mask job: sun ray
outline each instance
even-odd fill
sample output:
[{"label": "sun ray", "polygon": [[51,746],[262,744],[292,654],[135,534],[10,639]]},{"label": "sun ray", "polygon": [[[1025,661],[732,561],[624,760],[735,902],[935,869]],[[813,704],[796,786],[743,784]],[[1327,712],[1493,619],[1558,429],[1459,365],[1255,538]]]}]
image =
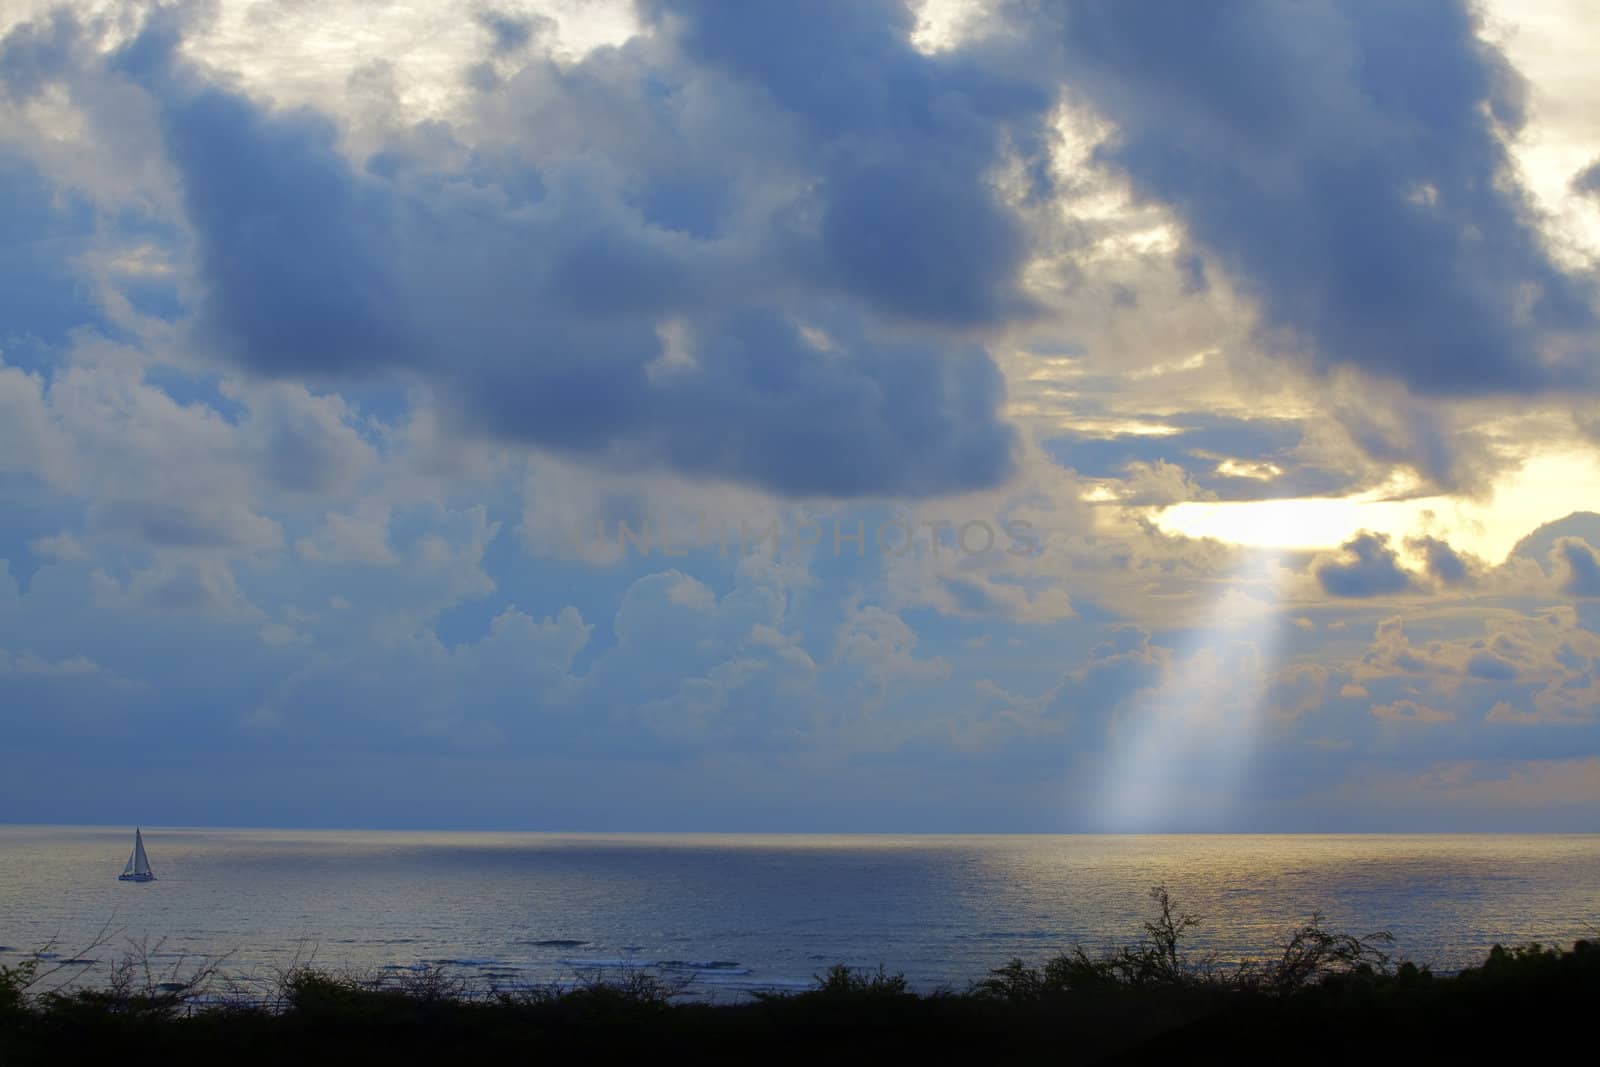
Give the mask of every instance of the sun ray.
[{"label": "sun ray", "polygon": [[1102,829],[1119,832],[1215,829],[1238,822],[1237,802],[1248,774],[1262,722],[1264,682],[1277,652],[1283,621],[1280,605],[1285,570],[1271,557],[1256,557],[1229,580],[1207,614],[1205,625],[1188,633],[1174,650],[1161,684],[1145,692],[1113,720],[1097,816]]}]

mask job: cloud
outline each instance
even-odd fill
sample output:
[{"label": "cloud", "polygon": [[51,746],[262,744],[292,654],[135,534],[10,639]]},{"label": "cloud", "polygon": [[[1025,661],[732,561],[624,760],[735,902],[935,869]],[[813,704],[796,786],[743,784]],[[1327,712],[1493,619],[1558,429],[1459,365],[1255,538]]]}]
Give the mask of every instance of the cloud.
[{"label": "cloud", "polygon": [[1425,559],[1425,568],[1428,575],[1441,585],[1453,588],[1469,584],[1485,569],[1481,560],[1452,548],[1445,540],[1431,536],[1420,536],[1406,539],[1406,546],[1413,551],[1422,553]]},{"label": "cloud", "polygon": [[105,671],[100,665],[81,655],[55,661],[48,660],[29,651],[14,653],[0,647],[0,678],[47,679],[65,679],[96,678],[108,684],[127,686],[134,684]]},{"label": "cloud", "polygon": [[30,543],[30,549],[39,557],[58,561],[85,562],[90,558],[88,551],[78,539],[69,533],[63,533],[37,538]]},{"label": "cloud", "polygon": [[332,512],[326,515],[319,529],[312,535],[296,541],[295,550],[304,558],[312,560],[386,566],[397,563],[399,559],[389,541],[391,509],[377,500],[364,501],[356,512],[351,514]]},{"label": "cloud", "polygon": [[1390,546],[1389,535],[1363,532],[1341,546],[1346,559],[1324,561],[1314,567],[1314,573],[1322,588],[1331,595],[1342,597],[1368,597],[1403,593],[1412,590],[1415,585],[1413,576],[1400,566],[1397,552]]},{"label": "cloud", "polygon": [[508,605],[491,619],[487,631],[477,640],[447,647],[430,629],[408,631],[383,644],[361,643],[335,653],[312,653],[306,665],[283,678],[241,721],[257,737],[318,738],[332,746],[347,747],[379,740],[380,748],[409,747],[437,753],[440,748],[475,750],[504,746],[518,738],[559,736],[573,724],[557,717],[569,710],[578,682],[569,674],[575,658],[587,644],[593,629],[572,606],[565,607],[549,617],[537,619]]},{"label": "cloud", "polygon": [[1225,414],[1195,411],[1165,414],[1147,421],[1172,431],[1159,434],[1122,433],[1095,435],[1079,431],[1050,436],[1041,443],[1051,456],[1087,477],[1120,479],[1131,471],[1154,470],[1176,465],[1204,499],[1244,500],[1331,495],[1365,487],[1366,472],[1307,453],[1308,426],[1299,419],[1278,417],[1251,418]]},{"label": "cloud", "polygon": [[1374,704],[1371,708],[1372,716],[1389,723],[1437,724],[1451,721],[1455,718],[1452,713],[1438,708],[1427,706],[1411,700],[1400,700],[1387,704]]},{"label": "cloud", "polygon": [[[1233,276],[1258,304],[1266,330],[1304,348],[1317,368],[1347,365],[1402,382],[1417,394],[1464,395],[1595,386],[1592,286],[1556,266],[1539,233],[1534,213],[1515,182],[1504,139],[1524,122],[1522,80],[1499,52],[1480,38],[1477,19],[1465,3],[1406,2],[1379,6],[1326,0],[1317,3],[1162,7],[1086,4],[1060,10],[1061,66],[1071,88],[1114,124],[1114,135],[1100,156],[1126,174],[1139,194],[1171,206],[1196,246]],[[1396,41],[1425,42],[1402,50]]]},{"label": "cloud", "polygon": [[1495,681],[1509,681],[1517,678],[1518,672],[1516,665],[1491,653],[1479,651],[1468,660],[1466,668],[1468,674],[1479,679]]},{"label": "cloud", "polygon": [[65,66],[69,63],[79,42],[79,27],[71,11],[63,5],[51,11],[46,20],[23,23],[0,40],[0,81],[10,96],[27,97],[35,94]]},{"label": "cloud", "polygon": [[[1018,152],[1039,154],[1051,97],[980,49],[923,56],[904,38],[911,16],[899,5],[874,2],[752,17],[693,5],[652,6],[652,33],[565,65],[535,54],[459,127],[395,129],[380,153],[352,162],[335,118],[308,107],[278,110],[219,83],[178,54],[184,18],[155,17],[96,73],[149,100],[191,245],[184,256],[187,343],[261,377],[328,384],[422,380],[437,391],[455,427],[627,469],[662,468],[799,495],[930,494],[998,483],[1011,472],[1015,435],[1001,416],[1004,382],[975,334],[1031,313],[1016,283],[1029,250],[1023,228],[990,173]],[[268,454],[268,474],[286,486],[323,468],[279,450]],[[28,93],[53,76],[69,89],[88,76],[10,60]],[[586,114],[596,119],[528,140],[523,117]],[[813,65],[821,54],[856,56],[849,70]],[[517,33],[494,22],[497,49]],[[81,101],[92,124],[96,100]]]},{"label": "cloud", "polygon": [[1600,196],[1600,159],[1597,159],[1575,175],[1572,180],[1571,185],[1574,192],[1584,195],[1595,196]]},{"label": "cloud", "polygon": [[213,559],[166,559],[157,561],[135,573],[124,586],[102,572],[98,574],[97,598],[103,606],[133,614],[181,614],[227,621],[260,621],[264,615],[238,587],[234,574],[226,564]]},{"label": "cloud", "polygon": [[1353,686],[1342,680],[1347,676],[1341,671],[1322,664],[1310,663],[1289,664],[1269,678],[1262,697],[1262,706],[1265,711],[1281,720],[1292,720],[1318,711],[1328,704],[1334,692],[1341,696],[1364,695],[1358,686]]},{"label": "cloud", "polygon": [[[1447,813],[1469,826],[1495,825],[1508,814],[1533,809],[1549,814],[1582,817],[1600,798],[1600,758],[1583,756],[1539,759],[1490,759],[1438,762],[1422,772],[1379,771],[1348,784],[1343,790],[1351,799],[1364,798],[1362,803],[1429,813]],[[1564,824],[1582,825],[1570,818]]]},{"label": "cloud", "polygon": [[1519,540],[1510,553],[1512,558],[1532,560],[1549,573],[1557,557],[1557,542],[1567,538],[1573,538],[1593,544],[1600,543],[1600,513],[1589,511],[1575,511],[1561,518],[1546,522]]},{"label": "cloud", "polygon": [[1488,491],[1496,467],[1504,464],[1482,432],[1469,427],[1457,407],[1425,402],[1394,388],[1384,389],[1369,381],[1339,374],[1329,385],[1333,420],[1355,450],[1376,462],[1378,480],[1390,478],[1396,465],[1410,466],[1422,484],[1455,494],[1482,495]]},{"label": "cloud", "polygon": [[336,395],[313,395],[302,386],[282,383],[239,390],[237,398],[248,406],[248,418],[243,429],[257,453],[255,460],[265,479],[274,487],[296,493],[326,495],[347,492],[376,459],[375,452],[353,424],[353,413],[343,399]]},{"label": "cloud", "polygon": [[271,550],[283,543],[280,522],[264,514],[244,449],[231,423],[207,403],[179,403],[172,394],[151,383],[133,352],[90,336],[73,344],[69,360],[46,376],[0,366],[0,470],[20,470],[61,498],[82,501],[84,536],[150,549],[222,549],[244,553]]},{"label": "cloud", "polygon": [[1561,538],[1555,542],[1553,554],[1565,572],[1561,587],[1564,592],[1577,597],[1600,597],[1600,556],[1584,541],[1577,538]]},{"label": "cloud", "polygon": [[519,51],[527,46],[537,34],[545,33],[554,28],[554,20],[545,15],[530,15],[512,14],[496,11],[483,11],[474,17],[490,36],[495,54],[502,55]]},{"label": "cloud", "polygon": [[1013,316],[1025,303],[1015,287],[1028,247],[1019,219],[1001,202],[987,173],[1000,162],[1005,124],[1016,123],[1011,133],[1036,149],[1053,93],[988,63],[980,41],[953,53],[922,54],[910,42],[915,20],[910,7],[895,0],[827,0],[798,9],[779,4],[724,5],[697,0],[662,0],[644,6],[660,25],[673,25],[686,53],[760,87],[808,126],[822,159],[821,258],[816,269],[849,292],[863,295],[886,311],[918,321],[977,324]]},{"label": "cloud", "polygon": [[0,362],[0,471],[24,474],[50,484],[65,484],[72,476],[68,440],[52,415],[45,397],[45,382],[41,375],[28,373]]},{"label": "cloud", "polygon": [[941,658],[920,658],[916,656],[917,633],[898,616],[875,605],[867,605],[853,611],[838,632],[836,654],[840,662],[863,672],[868,687],[876,691],[897,684],[936,684],[946,680],[950,673],[950,664]]},{"label": "cloud", "polygon": [[198,495],[160,498],[150,497],[125,498],[107,495],[96,500],[88,508],[87,523],[93,536],[129,540],[160,548],[224,548],[248,550],[275,548],[281,543],[281,530],[274,521],[235,506],[233,502]]},{"label": "cloud", "polygon": [[[503,822],[507,810],[553,825],[853,827],[1085,829],[1116,785],[1145,790],[1195,825],[1340,828],[1372,798],[1338,799],[1338,784],[1495,770],[1594,751],[1600,719],[1594,515],[1546,525],[1497,568],[1456,548],[1469,515],[1442,501],[1425,537],[1359,535],[1326,556],[1279,555],[1162,533],[1147,511],[1187,500],[1471,496],[1535,447],[1563,447],[1590,394],[1561,359],[1588,330],[1586,284],[1550,266],[1504,163],[1516,81],[1454,7],[1370,9],[1326,2],[1164,12],[1000,3],[933,46],[898,2],[717,6],[651,0],[608,46],[586,51],[518,6],[450,20],[352,3],[246,19],[179,15],[47,16],[0,39],[0,601],[0,702],[27,778],[0,780],[0,806],[23,817],[96,819],[169,790],[218,798],[217,820]],[[652,528],[652,552],[572,552],[572,530],[623,519]],[[717,519],[784,530],[774,555],[718,553]],[[158,735],[173,767],[157,786],[104,773]],[[300,30],[370,22],[351,49],[307,58]],[[1433,787],[1397,793],[1400,818],[1456,828]],[[872,543],[880,521],[904,520],[918,544],[902,556]],[[1388,42],[1408,18],[1441,30],[1401,59]],[[402,778],[431,786],[403,811],[379,787]],[[991,527],[992,548],[955,551],[967,519]],[[422,54],[393,47],[423,24],[445,27]],[[1016,553],[1003,525],[1018,519],[1040,551]],[[649,781],[648,801],[584,784]],[[834,519],[867,539],[830,552]],[[823,539],[809,552],[792,535],[814,519]]]},{"label": "cloud", "polygon": [[[1592,722],[1596,713],[1595,687],[1600,680],[1600,635],[1585,627],[1576,607],[1562,604],[1526,612],[1504,609],[1466,627],[1450,608],[1440,608],[1438,616],[1413,620],[1413,627],[1433,633],[1431,639],[1412,641],[1398,617],[1379,621],[1370,647],[1346,668],[1365,690],[1398,701],[1421,703],[1423,696],[1435,708],[1478,717],[1489,723],[1568,725]],[[1479,736],[1479,743],[1492,747],[1492,738]]]},{"label": "cloud", "polygon": [[[13,362],[36,354],[39,348],[62,341],[71,329],[100,317],[100,307],[77,281],[72,261],[91,248],[94,218],[83,198],[53,188],[49,179],[25,159],[17,160],[15,150],[0,151],[0,230],[6,237],[0,249],[0,350]],[[0,71],[6,69],[0,56]]]},{"label": "cloud", "polygon": [[1152,464],[1134,462],[1127,468],[1120,502],[1129,505],[1146,505],[1165,506],[1189,500],[1215,500],[1216,494],[1198,487],[1192,478],[1178,465],[1159,460]]}]

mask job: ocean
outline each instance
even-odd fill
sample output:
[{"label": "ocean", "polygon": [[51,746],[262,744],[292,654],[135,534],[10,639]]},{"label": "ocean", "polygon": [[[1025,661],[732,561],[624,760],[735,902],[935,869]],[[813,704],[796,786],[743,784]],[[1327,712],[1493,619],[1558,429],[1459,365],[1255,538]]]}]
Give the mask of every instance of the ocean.
[{"label": "ocean", "polygon": [[1015,956],[1035,962],[1079,944],[1092,950],[1133,939],[1151,913],[1150,886],[1165,884],[1180,907],[1201,917],[1193,948],[1229,961],[1262,954],[1316,911],[1330,928],[1353,933],[1392,932],[1394,953],[1446,972],[1480,961],[1492,943],[1563,942],[1600,932],[1600,835],[980,836],[571,834],[144,828],[156,882],[137,885],[116,880],[132,846],[132,828],[0,827],[0,965],[45,948],[58,960],[82,958],[60,971],[91,983],[135,944],[163,969],[223,956],[222,971],[245,984],[265,982],[297,962],[369,976],[441,963],[479,988],[556,983],[644,968],[685,979],[691,995],[728,1000],[758,989],[803,989],[833,963],[904,973],[914,988],[961,987]]}]

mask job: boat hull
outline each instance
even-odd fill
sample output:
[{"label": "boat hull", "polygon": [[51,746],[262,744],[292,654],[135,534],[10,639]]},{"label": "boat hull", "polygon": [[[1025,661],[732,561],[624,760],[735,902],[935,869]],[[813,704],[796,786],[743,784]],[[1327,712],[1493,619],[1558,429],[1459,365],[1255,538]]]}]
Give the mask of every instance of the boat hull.
[{"label": "boat hull", "polygon": [[138,882],[150,882],[156,880],[154,874],[124,874],[119,876],[119,881]]}]

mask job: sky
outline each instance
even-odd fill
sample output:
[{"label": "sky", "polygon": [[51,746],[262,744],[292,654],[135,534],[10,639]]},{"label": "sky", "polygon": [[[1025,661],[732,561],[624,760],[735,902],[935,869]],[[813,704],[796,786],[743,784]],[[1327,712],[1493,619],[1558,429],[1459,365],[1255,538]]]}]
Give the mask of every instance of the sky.
[{"label": "sky", "polygon": [[1332,0],[1211,5],[852,0],[732,5],[688,0],[10,2],[0,23],[0,821],[575,830],[1014,832],[1597,831],[1600,824],[1600,83],[1591,5]]}]

